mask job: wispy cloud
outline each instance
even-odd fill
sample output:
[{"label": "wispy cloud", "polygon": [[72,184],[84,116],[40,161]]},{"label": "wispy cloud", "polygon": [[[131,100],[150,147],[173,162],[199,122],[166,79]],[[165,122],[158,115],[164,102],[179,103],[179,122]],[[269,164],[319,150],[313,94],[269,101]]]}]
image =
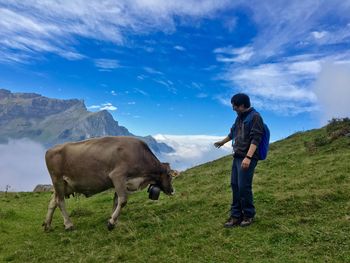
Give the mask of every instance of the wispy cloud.
[{"label": "wispy cloud", "polygon": [[147,73],[151,74],[160,75],[164,75],[162,72],[150,67],[144,67],[144,69]]},{"label": "wispy cloud", "polygon": [[13,0],[5,3],[0,3],[0,37],[1,41],[0,50],[4,55],[0,61],[25,62],[25,55],[36,59],[38,54],[53,53],[70,60],[83,59],[84,55],[75,50],[77,43],[76,36],[110,42],[120,45],[124,44],[128,34],[143,34],[154,31],[173,32],[176,28],[175,17],[199,18],[208,16],[223,9],[230,4],[228,0],[217,2],[213,0],[206,0],[199,2],[193,0],[187,1],[183,0],[175,1],[149,1],[139,0],[131,2],[124,0],[120,1],[108,0],[100,2],[82,1],[83,0],[74,1],[64,0],[59,2],[30,0],[26,1]]},{"label": "wispy cloud", "polygon": [[[348,21],[348,15],[350,11],[350,6],[348,2],[338,0],[330,2],[328,1],[315,2],[311,0],[301,2],[289,1],[279,1],[272,4],[255,0],[250,6],[252,17],[257,26],[258,31],[257,35],[253,40],[251,45],[255,50],[260,50],[255,58],[258,60],[264,58],[279,56],[287,51],[296,47],[311,48],[314,43],[309,37],[311,33],[315,31],[319,32],[326,31],[324,28],[332,29],[333,32],[343,32],[339,38],[344,40],[346,35],[345,31],[350,32],[346,24]],[[337,17],[338,21],[344,21],[336,24],[331,23],[329,17],[331,15]]]},{"label": "wispy cloud", "polygon": [[67,44],[72,43],[66,32],[60,23],[53,23],[49,21],[44,21],[33,13],[24,11],[16,6],[15,3],[13,3],[4,8],[0,8],[0,42],[1,46],[0,49],[4,56],[3,61],[22,62],[26,62],[25,58],[33,58],[42,53],[54,53],[69,60],[78,60],[84,58],[84,55],[77,52]]},{"label": "wispy cloud", "polygon": [[154,79],[152,80],[159,84],[166,87],[168,91],[174,94],[178,93],[177,92],[177,90],[174,86],[174,83],[170,80],[164,79]]},{"label": "wispy cloud", "polygon": [[138,88],[134,88],[134,91],[137,93],[139,93],[145,96],[149,96],[149,94],[143,90],[142,90]]},{"label": "wispy cloud", "polygon": [[247,47],[236,48],[228,47],[218,48],[213,51],[217,54],[217,61],[222,62],[226,62],[230,63],[234,62],[241,63],[248,61],[254,54],[253,48],[249,46],[245,46]]},{"label": "wispy cloud", "polygon": [[95,66],[101,71],[112,71],[112,70],[120,67],[119,62],[117,60],[109,59],[95,59],[94,62],[95,62]]},{"label": "wispy cloud", "polygon": [[200,90],[203,88],[203,85],[200,83],[192,81],[190,87],[193,88]]}]

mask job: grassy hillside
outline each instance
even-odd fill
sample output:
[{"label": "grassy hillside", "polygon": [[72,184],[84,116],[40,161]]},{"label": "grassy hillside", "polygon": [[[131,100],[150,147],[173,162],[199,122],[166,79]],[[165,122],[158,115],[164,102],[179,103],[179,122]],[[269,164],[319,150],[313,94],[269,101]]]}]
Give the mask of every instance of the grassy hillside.
[{"label": "grassy hillside", "polygon": [[45,193],[0,193],[0,262],[105,262],[350,262],[350,136],[350,120],[332,121],[329,126],[322,129],[299,133],[272,144],[270,154],[267,160],[259,163],[254,180],[255,203],[257,210],[256,221],[252,226],[245,228],[224,229],[222,225],[228,216],[231,197],[230,184],[230,168],[232,160],[230,156],[188,170],[173,181],[178,194],[172,197],[162,195],[159,201],[149,201],[146,190],[130,196],[128,205],[122,212],[118,226],[111,232],[107,231],[105,223],[110,214],[112,206],[112,192],[106,192],[90,198],[76,197],[68,200],[68,207],[77,230],[65,233],[59,209],[55,213],[52,232],[44,233],[41,228],[51,194]]}]

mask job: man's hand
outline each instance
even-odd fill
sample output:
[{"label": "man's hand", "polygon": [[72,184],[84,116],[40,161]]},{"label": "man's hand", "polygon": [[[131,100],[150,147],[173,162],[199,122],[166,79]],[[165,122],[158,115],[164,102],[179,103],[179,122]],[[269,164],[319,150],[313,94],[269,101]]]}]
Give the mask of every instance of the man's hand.
[{"label": "man's hand", "polygon": [[251,161],[249,158],[244,158],[241,165],[242,169],[246,170],[247,169],[249,168]]},{"label": "man's hand", "polygon": [[217,141],[219,142],[215,142],[214,145],[216,148],[221,148],[219,147],[223,146],[224,143],[221,141]]},{"label": "man's hand", "polygon": [[216,148],[220,148],[222,146],[226,143],[230,141],[231,141],[231,137],[230,139],[227,135],[227,137],[220,141],[214,143],[214,145]]}]

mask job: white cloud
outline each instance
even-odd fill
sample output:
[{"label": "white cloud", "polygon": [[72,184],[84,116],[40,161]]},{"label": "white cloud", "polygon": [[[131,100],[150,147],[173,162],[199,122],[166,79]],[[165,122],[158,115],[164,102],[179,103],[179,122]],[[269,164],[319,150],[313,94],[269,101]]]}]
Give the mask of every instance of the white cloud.
[{"label": "white cloud", "polygon": [[76,60],[84,58],[84,55],[80,54],[70,47],[66,46],[70,41],[67,38],[67,43],[63,44],[62,37],[67,37],[66,32],[60,27],[59,23],[45,23],[45,21],[41,21],[39,17],[26,12],[19,12],[19,10],[15,8],[11,10],[7,8],[0,8],[0,41],[1,45],[0,49],[4,56],[3,61],[21,62],[25,62],[24,58],[28,57],[33,58],[38,53],[44,53],[46,52],[55,53],[69,60]]},{"label": "white cloud", "polygon": [[[285,115],[295,115],[305,112],[319,112],[320,106],[319,94],[316,94],[313,88],[315,81],[320,78],[320,74],[324,75],[323,67],[328,64],[341,65],[348,65],[350,62],[350,52],[344,52],[337,54],[305,54],[297,56],[290,56],[281,61],[274,63],[262,64],[255,66],[248,66],[244,65],[237,67],[226,67],[223,79],[229,81],[236,91],[248,93],[252,98],[256,107],[274,112],[275,113]],[[231,106],[224,98],[226,95],[217,96],[216,99],[225,105]]]},{"label": "white cloud", "polygon": [[144,67],[144,69],[147,73],[152,74],[159,75],[163,75],[163,73],[159,71],[156,70],[156,69],[149,67]]},{"label": "white cloud", "polygon": [[324,65],[316,82],[314,87],[314,91],[318,99],[321,106],[321,114],[320,119],[322,124],[326,124],[329,120],[333,118],[350,117],[350,109],[349,105],[350,99],[350,90],[349,86],[350,80],[350,64],[344,64],[346,63],[338,64],[330,62]]},{"label": "white cloud", "polygon": [[[339,32],[333,35],[339,40],[342,39],[344,40],[349,33],[349,28],[345,28],[344,23],[339,22],[343,20],[347,21],[350,10],[349,2],[337,0],[333,1],[322,1],[316,4],[311,0],[306,1],[279,1],[268,4],[263,1],[254,1],[254,3],[250,3],[251,14],[257,26],[258,33],[251,44],[254,49],[259,51],[255,59],[259,60],[265,58],[279,56],[285,52],[289,48],[295,48],[298,44],[302,42],[311,48],[314,42],[308,42],[310,36],[320,24],[330,26],[326,24],[330,15],[337,17],[339,23],[332,23],[332,32]],[[324,36],[320,39],[318,41],[328,37]],[[323,34],[315,34],[319,37]],[[324,30],[319,30],[316,32],[321,32]]]},{"label": "white cloud", "polygon": [[172,147],[175,151],[174,153],[162,154],[159,158],[164,162],[169,162],[174,170],[175,169],[184,170],[194,166],[214,160],[226,155],[230,154],[232,150],[230,142],[224,146],[219,149],[215,148],[213,144],[217,141],[221,140],[226,136],[222,136],[192,135],[166,135],[159,134],[152,136],[159,142],[163,142],[167,144]]},{"label": "white cloud", "polygon": [[319,39],[324,38],[327,34],[327,32],[325,31],[320,31],[322,32],[316,31],[314,31],[311,33],[312,35],[315,39]]},{"label": "white cloud", "polygon": [[95,66],[101,71],[110,71],[112,70],[120,67],[119,62],[117,60],[107,59],[95,59]]},{"label": "white cloud", "polygon": [[[272,3],[261,1],[253,1],[246,5],[249,10],[250,18],[254,21],[256,33],[246,46],[240,49],[232,46],[220,47],[214,50],[217,61],[222,63],[224,79],[231,82],[231,90],[249,93],[253,96],[256,103],[265,109],[283,114],[292,115],[307,111],[311,112],[319,110],[318,100],[312,87],[321,71],[322,63],[328,60],[338,63],[349,60],[348,51],[343,46],[348,46],[350,42],[350,28],[347,21],[350,8],[348,1],[321,1],[316,4],[311,0],[304,1],[276,1]],[[216,97],[219,101],[230,106],[227,102],[222,99],[226,94]],[[329,16],[337,17],[337,21],[330,20]],[[305,50],[313,51],[305,54]],[[288,54],[297,54],[292,57]]]},{"label": "white cloud", "polygon": [[143,80],[147,77],[144,75],[139,75],[138,74],[137,79],[142,80]]},{"label": "white cloud", "polygon": [[223,9],[231,3],[227,0],[218,2],[213,0],[206,0],[199,2],[194,0],[164,1],[157,0],[149,1],[138,0],[132,2],[125,0],[118,1],[108,0],[102,2],[77,0],[76,1],[64,0],[58,2],[30,0],[26,1],[14,0],[0,6],[0,36],[1,42],[0,51],[5,54],[0,61],[25,62],[23,56],[29,56],[36,59],[38,53],[54,53],[68,59],[81,59],[85,56],[74,50],[76,43],[76,36],[110,42],[120,45],[125,45],[127,34],[145,34],[155,31],[172,32],[176,29],[175,19],[183,17],[196,19],[210,16]]},{"label": "white cloud", "polygon": [[90,105],[92,106],[88,106],[87,108],[92,110],[96,109],[100,109],[101,106],[95,105]]},{"label": "white cloud", "polygon": [[[256,51],[253,57],[256,59],[273,56],[282,52],[287,47],[294,47],[299,43],[306,40],[310,35],[319,40],[327,39],[337,43],[349,37],[349,25],[332,27],[332,32],[327,28],[329,34],[324,35],[325,30],[320,29],[316,30],[321,21],[327,21],[330,13],[342,21],[347,21],[350,10],[350,6],[347,1],[336,0],[332,1],[322,1],[316,4],[313,0],[297,1],[280,1],[271,3],[255,0],[248,2],[223,0],[219,1],[211,0],[198,1],[194,0],[165,1],[159,0],[139,0],[133,1],[121,0],[89,1],[77,0],[47,1],[29,0],[25,1],[13,0],[7,2],[0,7],[0,50],[3,54],[0,61],[27,62],[23,56],[29,56],[33,59],[39,57],[38,54],[53,53],[68,59],[81,59],[85,56],[74,48],[78,46],[77,37],[93,39],[110,42],[119,45],[127,45],[129,35],[147,34],[156,31],[175,32],[178,20],[182,24],[192,25],[194,20],[212,18],[226,10],[237,7],[249,9],[249,17],[254,20],[257,32],[251,44],[251,48]],[[225,18],[227,27],[233,29],[237,26],[236,18]],[[251,53],[247,52],[237,57],[237,61],[246,61],[252,57]],[[223,61],[230,61],[230,58],[221,57]]]},{"label": "white cloud", "polygon": [[321,68],[321,63],[323,63],[319,60],[310,60],[308,61],[300,61],[289,63],[285,63],[285,66],[289,74],[293,74],[297,76],[314,76],[318,74],[320,72]]},{"label": "white cloud", "polygon": [[134,91],[137,93],[139,93],[145,96],[148,96],[149,94],[143,90],[136,88],[134,88]]},{"label": "white cloud", "polygon": [[347,27],[335,27],[335,29],[331,31],[320,31],[322,32],[315,31],[311,33],[312,36],[314,40],[314,43],[320,46],[324,46],[338,44],[349,43],[350,33],[350,29],[347,25]]},{"label": "white cloud", "polygon": [[100,111],[103,110],[116,111],[117,109],[117,107],[112,105],[112,103],[106,102],[108,103],[104,103],[100,105],[96,105],[88,106],[87,108],[90,110],[96,110]]},{"label": "white cloud", "polygon": [[219,2],[211,0],[196,1],[186,0],[171,1],[153,0],[152,1],[146,0],[136,0],[134,6],[139,10],[145,9],[144,15],[151,13],[160,15],[162,19],[166,19],[165,17],[169,17],[168,19],[172,19],[171,15],[175,15],[202,16],[212,13],[227,7],[230,1],[226,0],[223,0]]},{"label": "white cloud", "polygon": [[113,111],[117,110],[117,107],[114,106],[110,103],[105,103],[101,106],[100,110],[108,110]]},{"label": "white cloud", "polygon": [[294,115],[308,109],[315,109],[315,104],[317,100],[315,94],[310,90],[304,87],[311,79],[315,79],[320,67],[316,61],[315,61],[301,63],[300,65],[293,63],[286,63],[264,64],[256,67],[248,68],[233,68],[227,72],[225,78],[233,83],[231,85],[238,86],[239,91],[247,93],[253,97],[254,97],[258,105],[264,109],[271,110],[273,104],[275,107],[275,112],[282,114],[289,114]]},{"label": "white cloud", "polygon": [[[250,46],[243,47],[239,48],[232,48],[230,45],[229,47],[217,48],[214,51],[214,53],[218,54],[216,58],[218,62],[232,63],[233,62],[242,63],[248,61],[254,54],[253,48]],[[229,57],[226,56],[229,55]]]},{"label": "white cloud", "polygon": [[43,146],[27,139],[23,139],[19,140],[11,140],[6,144],[0,144],[0,191],[4,191],[7,185],[11,186],[10,191],[32,191],[37,184],[51,184],[51,180],[46,168],[45,161],[45,150]]},{"label": "white cloud", "polygon": [[186,49],[182,46],[177,46],[179,45],[175,46],[174,45],[174,49],[181,51],[185,51]]}]

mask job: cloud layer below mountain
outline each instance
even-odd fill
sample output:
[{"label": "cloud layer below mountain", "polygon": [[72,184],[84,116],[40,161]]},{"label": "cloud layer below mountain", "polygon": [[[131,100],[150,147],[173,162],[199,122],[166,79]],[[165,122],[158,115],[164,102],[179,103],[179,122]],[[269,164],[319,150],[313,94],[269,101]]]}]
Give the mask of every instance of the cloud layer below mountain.
[{"label": "cloud layer below mountain", "polygon": [[6,144],[0,144],[0,191],[5,191],[7,186],[9,186],[9,191],[32,191],[37,184],[48,184],[52,182],[46,169],[45,160],[45,150],[43,146],[35,142],[25,139],[19,140],[11,140]]},{"label": "cloud layer below mountain", "polygon": [[163,135],[159,134],[154,136],[153,137],[159,142],[163,142],[175,149],[175,152],[161,155],[160,157],[161,161],[170,163],[173,169],[184,170],[194,166],[208,162],[214,160],[231,153],[231,146],[229,142],[223,147],[216,149],[213,144],[217,141],[223,139],[223,137],[214,136],[198,135]]}]

